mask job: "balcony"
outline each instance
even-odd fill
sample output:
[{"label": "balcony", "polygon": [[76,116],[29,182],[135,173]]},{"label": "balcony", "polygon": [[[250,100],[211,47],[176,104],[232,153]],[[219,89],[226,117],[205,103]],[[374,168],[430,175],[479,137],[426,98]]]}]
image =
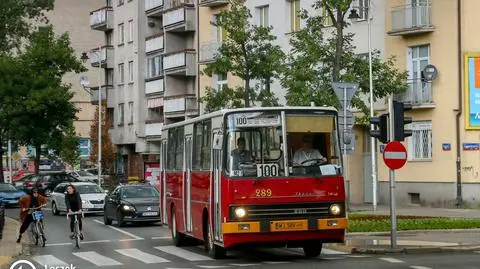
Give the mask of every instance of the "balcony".
[{"label": "balcony", "polygon": [[[114,93],[114,87],[111,85],[102,85],[101,88],[101,94],[102,102],[103,102],[107,101],[107,107],[114,107],[114,99],[113,101]],[[96,87],[91,89],[91,94],[92,92],[91,99],[91,104],[94,105],[98,105],[98,87]]]},{"label": "balcony", "polygon": [[104,7],[100,9],[95,11],[90,12],[90,26],[92,30],[106,31],[113,30],[114,28],[113,8],[111,7]]},{"label": "balcony", "polygon": [[388,32],[389,35],[394,36],[401,36],[416,35],[435,31],[431,21],[431,8],[430,3],[426,3],[415,6],[407,6],[395,7],[391,12],[391,31]]},{"label": "balcony", "polygon": [[395,100],[400,102],[411,103],[414,108],[434,108],[435,104],[433,100],[432,84],[423,82],[420,80],[416,80],[408,82],[408,88],[405,92],[395,95]]},{"label": "balcony", "polygon": [[169,54],[165,55],[163,59],[163,67],[166,75],[190,76],[196,76],[196,55],[195,50],[186,50],[181,52],[176,52]]},{"label": "balcony", "polygon": [[148,138],[149,137],[161,136],[163,127],[163,122],[159,123],[151,123],[147,122],[145,125],[145,134]]},{"label": "balcony", "polygon": [[146,54],[162,50],[164,49],[164,36],[162,35],[155,35],[157,36],[153,36],[146,38]]},{"label": "balcony", "polygon": [[148,95],[159,94],[163,94],[164,90],[164,80],[163,78],[159,78],[159,79],[147,81],[145,87],[145,94]]},{"label": "balcony", "polygon": [[207,42],[209,43],[205,43],[201,44],[200,49],[200,62],[209,62],[214,60],[215,55],[218,51],[221,45],[221,42]]},{"label": "balcony", "polygon": [[189,116],[193,116],[198,114],[198,104],[197,99],[195,95],[182,95],[180,96],[174,96],[166,97],[164,101],[164,109],[165,117],[168,118],[183,117],[187,115]]},{"label": "balcony", "polygon": [[92,51],[91,64],[93,67],[98,67],[99,65],[103,68],[105,68],[109,69],[114,68],[114,54],[113,56],[114,51],[114,47],[112,46],[104,46],[103,48],[102,46],[100,53],[98,53],[98,49],[93,49]]},{"label": "balcony", "polygon": [[163,8],[164,2],[163,0],[145,0],[145,11],[147,16],[156,17],[161,17],[162,15]]},{"label": "balcony", "polygon": [[191,5],[185,4],[182,6],[175,7],[165,11],[163,15],[163,22],[164,30],[168,32],[188,32],[195,31],[196,27],[196,18],[195,7]]},{"label": "balcony", "polygon": [[200,0],[199,6],[204,7],[216,7],[228,4],[230,2],[227,0]]}]

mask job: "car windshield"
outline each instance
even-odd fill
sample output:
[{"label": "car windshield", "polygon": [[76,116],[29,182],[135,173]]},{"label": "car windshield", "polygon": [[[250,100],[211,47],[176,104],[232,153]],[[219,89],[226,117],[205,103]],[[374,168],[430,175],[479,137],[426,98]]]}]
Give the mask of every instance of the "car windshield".
[{"label": "car windshield", "polygon": [[125,198],[157,198],[159,195],[156,189],[152,187],[148,187],[144,186],[146,187],[128,187],[122,190],[122,197]]},{"label": "car windshield", "polygon": [[77,172],[79,176],[85,177],[89,177],[94,176],[93,174],[86,171],[79,171]]},{"label": "car windshield", "polygon": [[14,192],[18,191],[15,187],[9,184],[0,184],[0,192]]},{"label": "car windshield", "polygon": [[98,186],[93,184],[91,185],[77,185],[76,187],[77,191],[81,194],[99,193],[103,193],[104,191]]}]

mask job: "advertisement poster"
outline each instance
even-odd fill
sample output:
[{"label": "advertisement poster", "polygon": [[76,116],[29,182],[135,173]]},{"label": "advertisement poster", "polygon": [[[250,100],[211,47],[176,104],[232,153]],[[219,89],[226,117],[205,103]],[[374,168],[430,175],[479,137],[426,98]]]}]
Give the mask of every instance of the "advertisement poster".
[{"label": "advertisement poster", "polygon": [[151,184],[152,185],[157,187],[157,189],[159,189],[160,183],[160,164],[158,163],[145,163],[145,180]]},{"label": "advertisement poster", "polygon": [[480,54],[466,54],[465,57],[465,111],[466,129],[475,129],[480,130]]}]

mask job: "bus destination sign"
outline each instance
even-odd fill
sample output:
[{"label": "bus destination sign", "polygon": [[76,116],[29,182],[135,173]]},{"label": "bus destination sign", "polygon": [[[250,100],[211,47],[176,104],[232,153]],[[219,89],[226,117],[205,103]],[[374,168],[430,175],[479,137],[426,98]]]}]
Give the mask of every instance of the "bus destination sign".
[{"label": "bus destination sign", "polygon": [[240,115],[235,115],[234,122],[234,126],[241,128],[250,127],[273,127],[278,126],[281,124],[280,117],[277,115],[272,115],[256,117],[252,117],[251,115],[245,114],[238,114]]}]

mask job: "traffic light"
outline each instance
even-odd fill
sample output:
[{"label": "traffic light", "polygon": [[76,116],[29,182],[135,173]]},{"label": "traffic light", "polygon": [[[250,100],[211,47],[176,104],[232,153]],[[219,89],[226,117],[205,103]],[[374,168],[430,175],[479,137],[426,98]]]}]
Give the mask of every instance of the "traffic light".
[{"label": "traffic light", "polygon": [[383,114],[378,117],[373,117],[370,119],[370,123],[374,125],[378,126],[378,130],[371,130],[369,135],[376,138],[383,143],[387,143],[389,141],[388,136],[388,114]]},{"label": "traffic light", "polygon": [[412,105],[394,101],[393,103],[394,123],[394,130],[395,134],[394,135],[395,141],[404,141],[405,137],[413,136],[412,135],[412,131],[410,130],[406,130],[404,129],[404,125],[409,124],[413,121],[411,117],[405,117],[404,112],[412,109]]}]

